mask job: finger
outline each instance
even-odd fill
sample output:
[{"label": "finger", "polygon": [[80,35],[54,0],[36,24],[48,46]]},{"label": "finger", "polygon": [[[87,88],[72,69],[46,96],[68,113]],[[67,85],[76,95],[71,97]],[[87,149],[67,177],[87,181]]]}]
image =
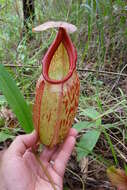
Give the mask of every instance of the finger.
[{"label": "finger", "polygon": [[[51,160],[54,161],[58,155],[61,150],[63,149],[64,144],[65,143],[61,144],[57,150],[57,152],[56,150],[52,156]],[[78,133],[76,129],[72,128],[71,128],[68,134],[67,139],[69,136],[76,137]],[[65,139],[65,141],[66,141],[66,140]]]},{"label": "finger", "polygon": [[1,152],[0,150],[0,163],[2,158],[2,157],[4,153],[6,150],[2,150]]},{"label": "finger", "polygon": [[64,143],[62,149],[56,157],[55,161],[54,159],[54,163],[53,167],[54,169],[58,174],[59,176],[63,177],[67,163],[74,147],[76,139],[75,141],[75,137],[71,136],[69,136]]},{"label": "finger", "polygon": [[40,155],[40,159],[44,162],[45,161],[49,162],[51,158],[55,151],[56,151],[57,147],[52,148],[54,149],[50,149],[48,148],[46,146]]},{"label": "finger", "polygon": [[[59,151],[62,149],[62,145],[60,145],[59,149],[57,146],[52,149],[46,148],[46,146],[40,156],[40,159],[43,161],[47,161],[48,163],[51,159],[51,157],[53,161],[54,160],[56,156],[54,155],[58,155]],[[76,136],[77,134],[77,133],[76,129],[71,128],[69,132],[68,136]]]},{"label": "finger", "polygon": [[30,148],[35,145],[38,139],[38,136],[36,131],[33,132],[33,133],[25,135],[21,135],[17,137],[16,138],[10,146],[8,150],[9,152],[18,154],[23,155],[28,148]]},{"label": "finger", "polygon": [[68,136],[75,136],[73,137],[77,136],[78,133],[76,129],[75,128],[71,128],[69,132]]}]

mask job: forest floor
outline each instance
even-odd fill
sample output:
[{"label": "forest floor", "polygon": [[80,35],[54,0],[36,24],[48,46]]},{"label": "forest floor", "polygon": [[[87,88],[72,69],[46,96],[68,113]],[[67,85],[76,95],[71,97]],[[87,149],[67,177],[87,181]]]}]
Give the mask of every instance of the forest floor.
[{"label": "forest floor", "polygon": [[[67,21],[76,25],[78,29],[76,33],[71,35],[72,40],[74,43],[78,53],[77,70],[80,80],[80,95],[79,106],[75,120],[75,124],[79,127],[85,123],[91,124],[94,122],[90,116],[94,113],[86,113],[86,109],[93,110],[98,113],[99,125],[96,123],[89,128],[84,126],[78,135],[76,145],[67,167],[64,178],[64,190],[83,190],[83,182],[86,190],[115,190],[108,179],[106,171],[108,167],[114,165],[119,168],[127,170],[127,95],[127,28],[127,10],[126,12],[127,3],[122,1],[101,1],[97,4],[92,1],[69,1],[64,0],[58,1],[45,1],[37,0],[35,4],[36,10],[36,19],[34,25],[35,26],[48,20],[62,20]],[[35,93],[35,88],[36,82],[41,72],[41,62],[42,58],[55,37],[57,30],[50,30],[46,32],[34,34],[30,41],[23,33],[23,22],[21,1],[14,3],[13,0],[2,0],[0,3],[0,11],[1,15],[0,22],[0,60],[14,79],[28,103],[32,105],[34,101]],[[24,133],[15,116],[12,112],[3,94],[0,91],[0,150],[6,149],[16,136]],[[88,139],[93,143],[89,153],[85,149],[85,142],[82,150],[78,151],[80,141],[90,130],[97,129],[100,133],[98,139],[92,138]]]}]

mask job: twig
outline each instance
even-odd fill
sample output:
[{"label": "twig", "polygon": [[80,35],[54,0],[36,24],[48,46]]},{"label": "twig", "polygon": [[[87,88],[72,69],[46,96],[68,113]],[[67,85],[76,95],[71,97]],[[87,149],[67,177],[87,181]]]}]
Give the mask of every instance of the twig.
[{"label": "twig", "polygon": [[39,66],[26,65],[20,65],[8,64],[3,65],[6,67],[15,67],[13,68],[18,67],[23,68],[21,67],[26,68],[39,68]]},{"label": "twig", "polygon": [[118,83],[120,79],[120,77],[122,73],[127,66],[127,63],[122,69],[120,72],[120,74],[118,78],[114,84],[112,88],[109,93],[109,95]]},{"label": "twig", "polygon": [[79,175],[68,168],[65,169],[68,171],[78,178],[79,178],[80,182],[81,180],[82,186],[82,190],[85,190],[85,186],[83,181],[81,177]]},{"label": "twig", "polygon": [[[102,71],[87,69],[77,69],[77,71],[82,72],[89,72],[98,73],[104,75],[117,75],[125,77],[127,77],[127,74],[114,72],[110,71],[112,72],[106,71]],[[8,67],[17,67],[32,68],[39,68],[39,66],[24,65],[19,65],[7,64],[3,66]]]},{"label": "twig", "polygon": [[127,160],[125,155],[116,147],[115,148],[116,150],[124,161],[127,163]]},{"label": "twig", "polygon": [[82,72],[91,72],[98,73],[106,75],[117,75],[127,77],[127,74],[114,72],[105,71],[101,71],[88,69],[77,69],[77,71]]}]

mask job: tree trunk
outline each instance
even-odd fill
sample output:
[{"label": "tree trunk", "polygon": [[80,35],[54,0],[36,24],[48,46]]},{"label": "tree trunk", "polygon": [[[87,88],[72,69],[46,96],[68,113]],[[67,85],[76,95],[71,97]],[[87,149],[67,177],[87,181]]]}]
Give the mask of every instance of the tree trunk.
[{"label": "tree trunk", "polygon": [[35,13],[34,0],[23,0],[23,8],[24,22],[24,28],[25,32],[29,32],[29,30],[31,27],[34,21],[35,15]]}]

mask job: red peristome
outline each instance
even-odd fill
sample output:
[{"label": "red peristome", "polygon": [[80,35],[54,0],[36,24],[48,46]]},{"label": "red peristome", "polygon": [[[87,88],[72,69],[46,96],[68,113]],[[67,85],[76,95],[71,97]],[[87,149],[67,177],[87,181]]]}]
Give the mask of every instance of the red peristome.
[{"label": "red peristome", "polygon": [[[58,34],[56,38],[48,50],[42,61],[43,69],[42,74],[43,72],[43,76],[45,80],[52,84],[58,84],[63,83],[69,79],[72,75],[74,70],[76,69],[77,53],[75,48],[69,36],[64,28],[60,28]],[[68,55],[70,64],[69,72],[67,76],[64,79],[60,80],[54,80],[50,78],[49,79],[48,72],[51,60],[54,54],[61,42],[63,42],[64,45],[67,50]]]}]

